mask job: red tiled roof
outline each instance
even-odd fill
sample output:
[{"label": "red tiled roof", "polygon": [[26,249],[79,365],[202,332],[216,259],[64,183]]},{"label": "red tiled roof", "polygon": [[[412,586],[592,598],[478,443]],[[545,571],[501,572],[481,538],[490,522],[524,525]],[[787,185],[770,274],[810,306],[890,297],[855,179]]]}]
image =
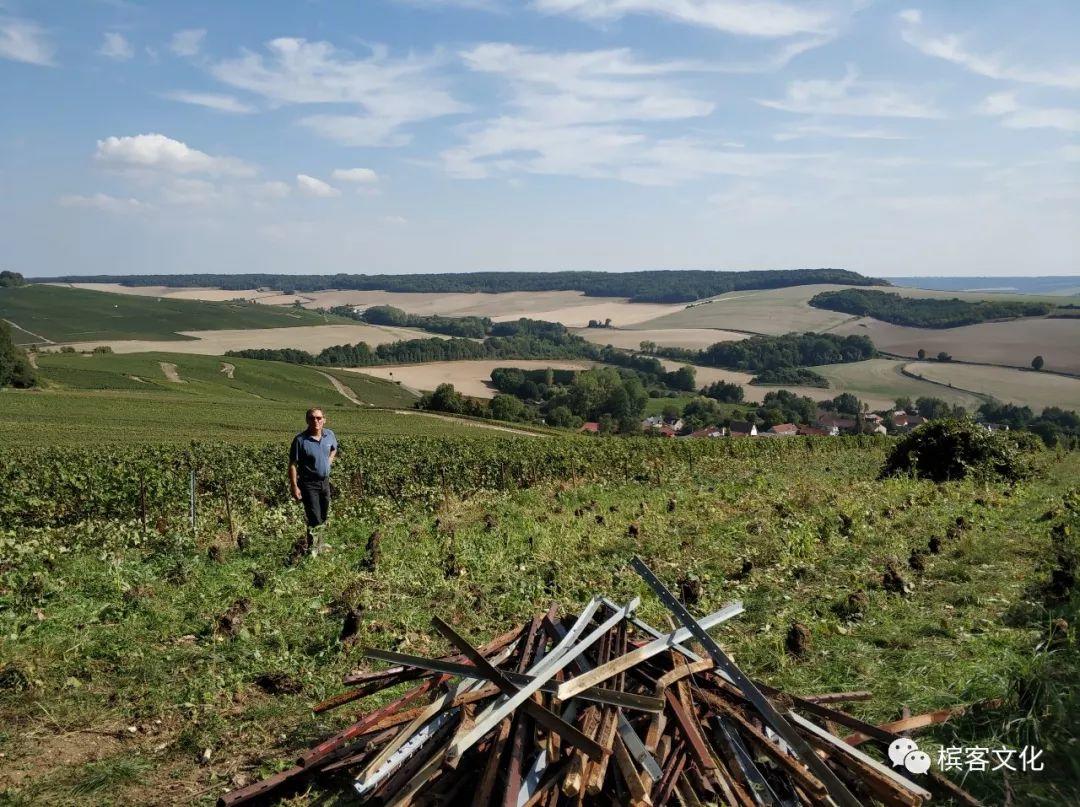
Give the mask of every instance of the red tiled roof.
[{"label": "red tiled roof", "polygon": [[769,431],[776,434],[797,434],[798,428],[795,424],[787,423],[777,424],[770,428]]}]

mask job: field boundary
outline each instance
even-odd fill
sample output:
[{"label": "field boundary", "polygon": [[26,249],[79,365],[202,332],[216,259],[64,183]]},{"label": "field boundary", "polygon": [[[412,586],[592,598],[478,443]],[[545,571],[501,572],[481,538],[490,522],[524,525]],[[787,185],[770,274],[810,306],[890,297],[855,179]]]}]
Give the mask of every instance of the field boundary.
[{"label": "field boundary", "polygon": [[[907,377],[955,391],[963,392],[971,395],[987,403],[994,400],[993,396],[986,393],[979,392],[965,388],[927,378],[907,369],[907,364],[898,366],[899,372]],[[1003,367],[1003,369],[1018,369],[1013,367]],[[988,366],[999,366],[997,365],[985,365]],[[921,361],[917,359],[914,361]]]}]

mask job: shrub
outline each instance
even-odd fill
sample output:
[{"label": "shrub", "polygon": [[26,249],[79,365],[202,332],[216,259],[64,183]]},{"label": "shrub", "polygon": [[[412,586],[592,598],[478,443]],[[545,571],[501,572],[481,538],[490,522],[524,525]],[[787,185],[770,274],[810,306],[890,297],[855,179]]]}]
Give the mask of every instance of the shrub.
[{"label": "shrub", "polygon": [[1029,457],[1037,442],[1032,436],[1001,432],[991,433],[971,421],[946,419],[926,423],[914,430],[900,441],[891,451],[880,474],[880,478],[910,474],[938,482],[961,479],[970,475],[1017,480],[1029,476],[1031,472]]}]

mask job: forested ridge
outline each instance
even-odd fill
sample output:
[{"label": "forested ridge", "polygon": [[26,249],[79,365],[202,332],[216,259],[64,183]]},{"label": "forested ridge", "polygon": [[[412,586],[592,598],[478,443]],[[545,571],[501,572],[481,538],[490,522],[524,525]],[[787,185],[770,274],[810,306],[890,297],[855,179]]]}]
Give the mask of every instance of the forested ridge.
[{"label": "forested ridge", "polygon": [[40,282],[116,283],[128,286],[160,286],[173,287],[208,286],[231,290],[269,288],[288,293],[331,289],[426,293],[581,291],[587,296],[625,297],[635,302],[674,303],[687,302],[733,291],[776,288],[809,284],[888,285],[886,281],[866,277],[850,270],[820,268],[814,269],[739,271],[693,270],[664,270],[615,273],[592,271],[528,272],[487,272],[392,275],[337,274],[329,275],[234,274],[69,276],[33,279]]},{"label": "forested ridge", "polygon": [[966,301],[958,298],[946,299],[908,297],[893,293],[867,289],[845,289],[819,293],[809,300],[811,306],[861,316],[868,316],[897,325],[933,328],[951,328],[992,320],[1046,315],[1053,308],[1046,303],[1014,301]]}]

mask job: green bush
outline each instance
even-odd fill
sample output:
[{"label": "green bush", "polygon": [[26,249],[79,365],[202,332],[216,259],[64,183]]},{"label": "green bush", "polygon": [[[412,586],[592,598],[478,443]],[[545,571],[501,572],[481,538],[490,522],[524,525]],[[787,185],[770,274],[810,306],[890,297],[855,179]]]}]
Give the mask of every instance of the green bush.
[{"label": "green bush", "polygon": [[1031,475],[1030,453],[1038,447],[1038,440],[1029,434],[990,432],[968,420],[946,419],[925,423],[899,441],[886,458],[880,477],[911,475],[939,482],[962,479],[970,475],[1018,480]]}]

